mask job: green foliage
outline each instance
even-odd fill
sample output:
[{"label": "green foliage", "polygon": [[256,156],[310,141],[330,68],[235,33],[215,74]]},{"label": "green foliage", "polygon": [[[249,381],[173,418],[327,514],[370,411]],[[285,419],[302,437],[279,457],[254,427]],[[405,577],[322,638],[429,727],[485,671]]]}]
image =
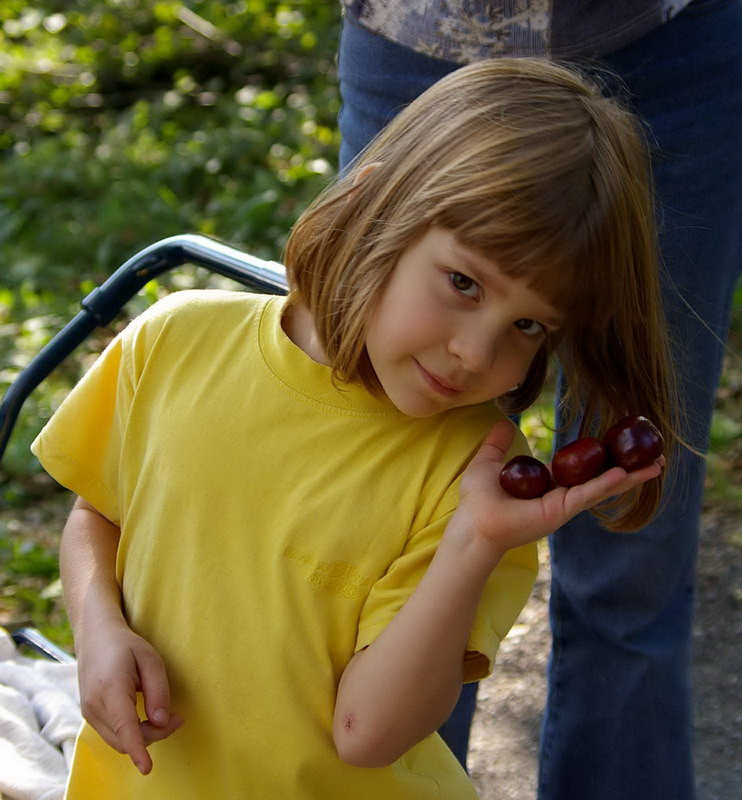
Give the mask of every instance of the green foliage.
[{"label": "green foliage", "polygon": [[712,449],[721,450],[731,445],[736,441],[739,441],[742,434],[742,423],[737,419],[731,417],[717,409],[713,417],[710,435],[710,446]]},{"label": "green foliage", "polygon": [[64,611],[58,565],[58,548],[62,522],[70,504],[67,498],[51,498],[19,511],[0,510],[0,625],[32,625],[68,651],[72,650],[72,638],[68,620]]},{"label": "green foliage", "polygon": [[291,223],[334,171],[338,141],[334,121],[340,104],[333,72],[339,14],[337,3],[215,2],[178,3],[173,0],[106,0],[102,2],[37,2],[33,7],[11,0],[0,9],[0,48],[4,68],[0,74],[0,148],[5,149],[0,186],[0,239],[10,287],[30,279],[38,286],[71,291],[83,276],[98,282],[135,251],[164,236],[187,231],[209,233],[276,259]]},{"label": "green foliage", "polygon": [[[196,232],[210,234],[261,257],[280,260],[288,230],[301,212],[335,174],[339,139],[335,122],[340,103],[334,66],[340,19],[340,3],[311,0],[287,3],[258,0],[177,2],[172,0],[5,0],[0,7],[0,394],[43,345],[76,313],[80,300],[133,254],[155,241],[177,233]],[[27,479],[39,470],[27,449],[41,425],[115,328],[84,345],[27,400],[2,466],[15,481],[0,486],[0,502],[19,503],[33,490]],[[200,273],[187,269],[148,288],[142,301],[126,308],[130,316],[173,286],[210,285]]]},{"label": "green foliage", "polygon": [[554,403],[554,390],[553,381],[549,391],[543,394],[539,399],[536,404],[523,413],[519,425],[528,442],[534,457],[546,463],[551,460],[554,441],[555,424]]},{"label": "green foliage", "polygon": [[5,570],[12,575],[29,575],[54,576],[58,575],[57,556],[56,552],[51,552],[31,541],[15,542],[9,548],[0,541],[0,554],[3,558]]}]

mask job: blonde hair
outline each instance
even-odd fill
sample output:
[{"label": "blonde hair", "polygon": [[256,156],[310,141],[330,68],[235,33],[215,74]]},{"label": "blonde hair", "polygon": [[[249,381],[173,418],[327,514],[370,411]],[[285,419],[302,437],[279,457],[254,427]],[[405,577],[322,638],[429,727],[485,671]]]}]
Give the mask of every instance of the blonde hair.
[{"label": "blonde hair", "polygon": [[[347,173],[330,184],[303,213],[291,231],[283,256],[291,288],[289,303],[302,301],[311,313],[336,380],[361,383],[377,396],[382,390],[365,350],[366,329],[376,303],[401,254],[433,225],[451,230],[461,243],[493,261],[507,277],[526,279],[531,287],[568,316],[565,326],[545,340],[521,385],[495,400],[506,414],[517,414],[533,404],[543,389],[552,355],[558,357],[568,386],[563,401],[569,427],[582,413],[579,436],[602,435],[612,422],[628,414],[645,414],[663,433],[669,466],[675,440],[695,452],[679,435],[680,401],[672,367],[661,300],[648,149],[635,118],[574,71],[544,59],[521,58],[484,61],[463,67],[443,78],[410,104],[365,148]],[[640,529],[656,513],[664,481],[664,475],[591,511],[612,531]],[[378,165],[354,185],[361,171],[372,162]]]}]

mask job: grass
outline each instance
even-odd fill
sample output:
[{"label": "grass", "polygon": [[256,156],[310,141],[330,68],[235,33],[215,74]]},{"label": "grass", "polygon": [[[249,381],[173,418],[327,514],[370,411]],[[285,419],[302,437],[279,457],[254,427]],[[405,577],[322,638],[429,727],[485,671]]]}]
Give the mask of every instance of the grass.
[{"label": "grass", "polygon": [[25,508],[0,511],[0,626],[12,629],[28,625],[39,628],[47,637],[68,651],[72,652],[72,635],[62,601],[61,583],[59,579],[58,559],[59,541],[66,516],[72,503],[72,497],[66,492],[58,492]]}]

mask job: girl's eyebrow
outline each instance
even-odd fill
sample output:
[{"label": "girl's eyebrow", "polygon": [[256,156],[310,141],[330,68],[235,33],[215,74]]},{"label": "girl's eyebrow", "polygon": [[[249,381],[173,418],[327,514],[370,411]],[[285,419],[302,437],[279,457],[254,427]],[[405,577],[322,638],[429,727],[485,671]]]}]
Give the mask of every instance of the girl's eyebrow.
[{"label": "girl's eyebrow", "polygon": [[[454,257],[463,261],[469,268],[476,279],[485,286],[486,286],[501,294],[507,293],[505,287],[499,279],[488,270],[480,271],[479,265],[474,261],[472,256],[461,250],[451,247],[450,251]],[[565,321],[563,317],[559,316],[543,316],[543,320],[551,325],[558,326],[562,325]]]},{"label": "girl's eyebrow", "polygon": [[479,282],[489,287],[502,294],[508,293],[503,283],[494,275],[489,274],[489,269],[481,273],[479,266],[470,255],[463,251],[451,247],[451,252],[455,258],[462,260],[470,269]]}]

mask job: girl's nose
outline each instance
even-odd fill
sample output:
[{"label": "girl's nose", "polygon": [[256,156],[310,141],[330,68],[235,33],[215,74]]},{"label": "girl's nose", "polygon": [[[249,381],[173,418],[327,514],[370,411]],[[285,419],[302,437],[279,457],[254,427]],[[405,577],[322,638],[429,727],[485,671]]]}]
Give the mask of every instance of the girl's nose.
[{"label": "girl's nose", "polygon": [[481,374],[491,370],[501,345],[500,335],[486,334],[479,332],[460,333],[449,340],[448,352],[457,358],[465,370],[474,374]]}]

